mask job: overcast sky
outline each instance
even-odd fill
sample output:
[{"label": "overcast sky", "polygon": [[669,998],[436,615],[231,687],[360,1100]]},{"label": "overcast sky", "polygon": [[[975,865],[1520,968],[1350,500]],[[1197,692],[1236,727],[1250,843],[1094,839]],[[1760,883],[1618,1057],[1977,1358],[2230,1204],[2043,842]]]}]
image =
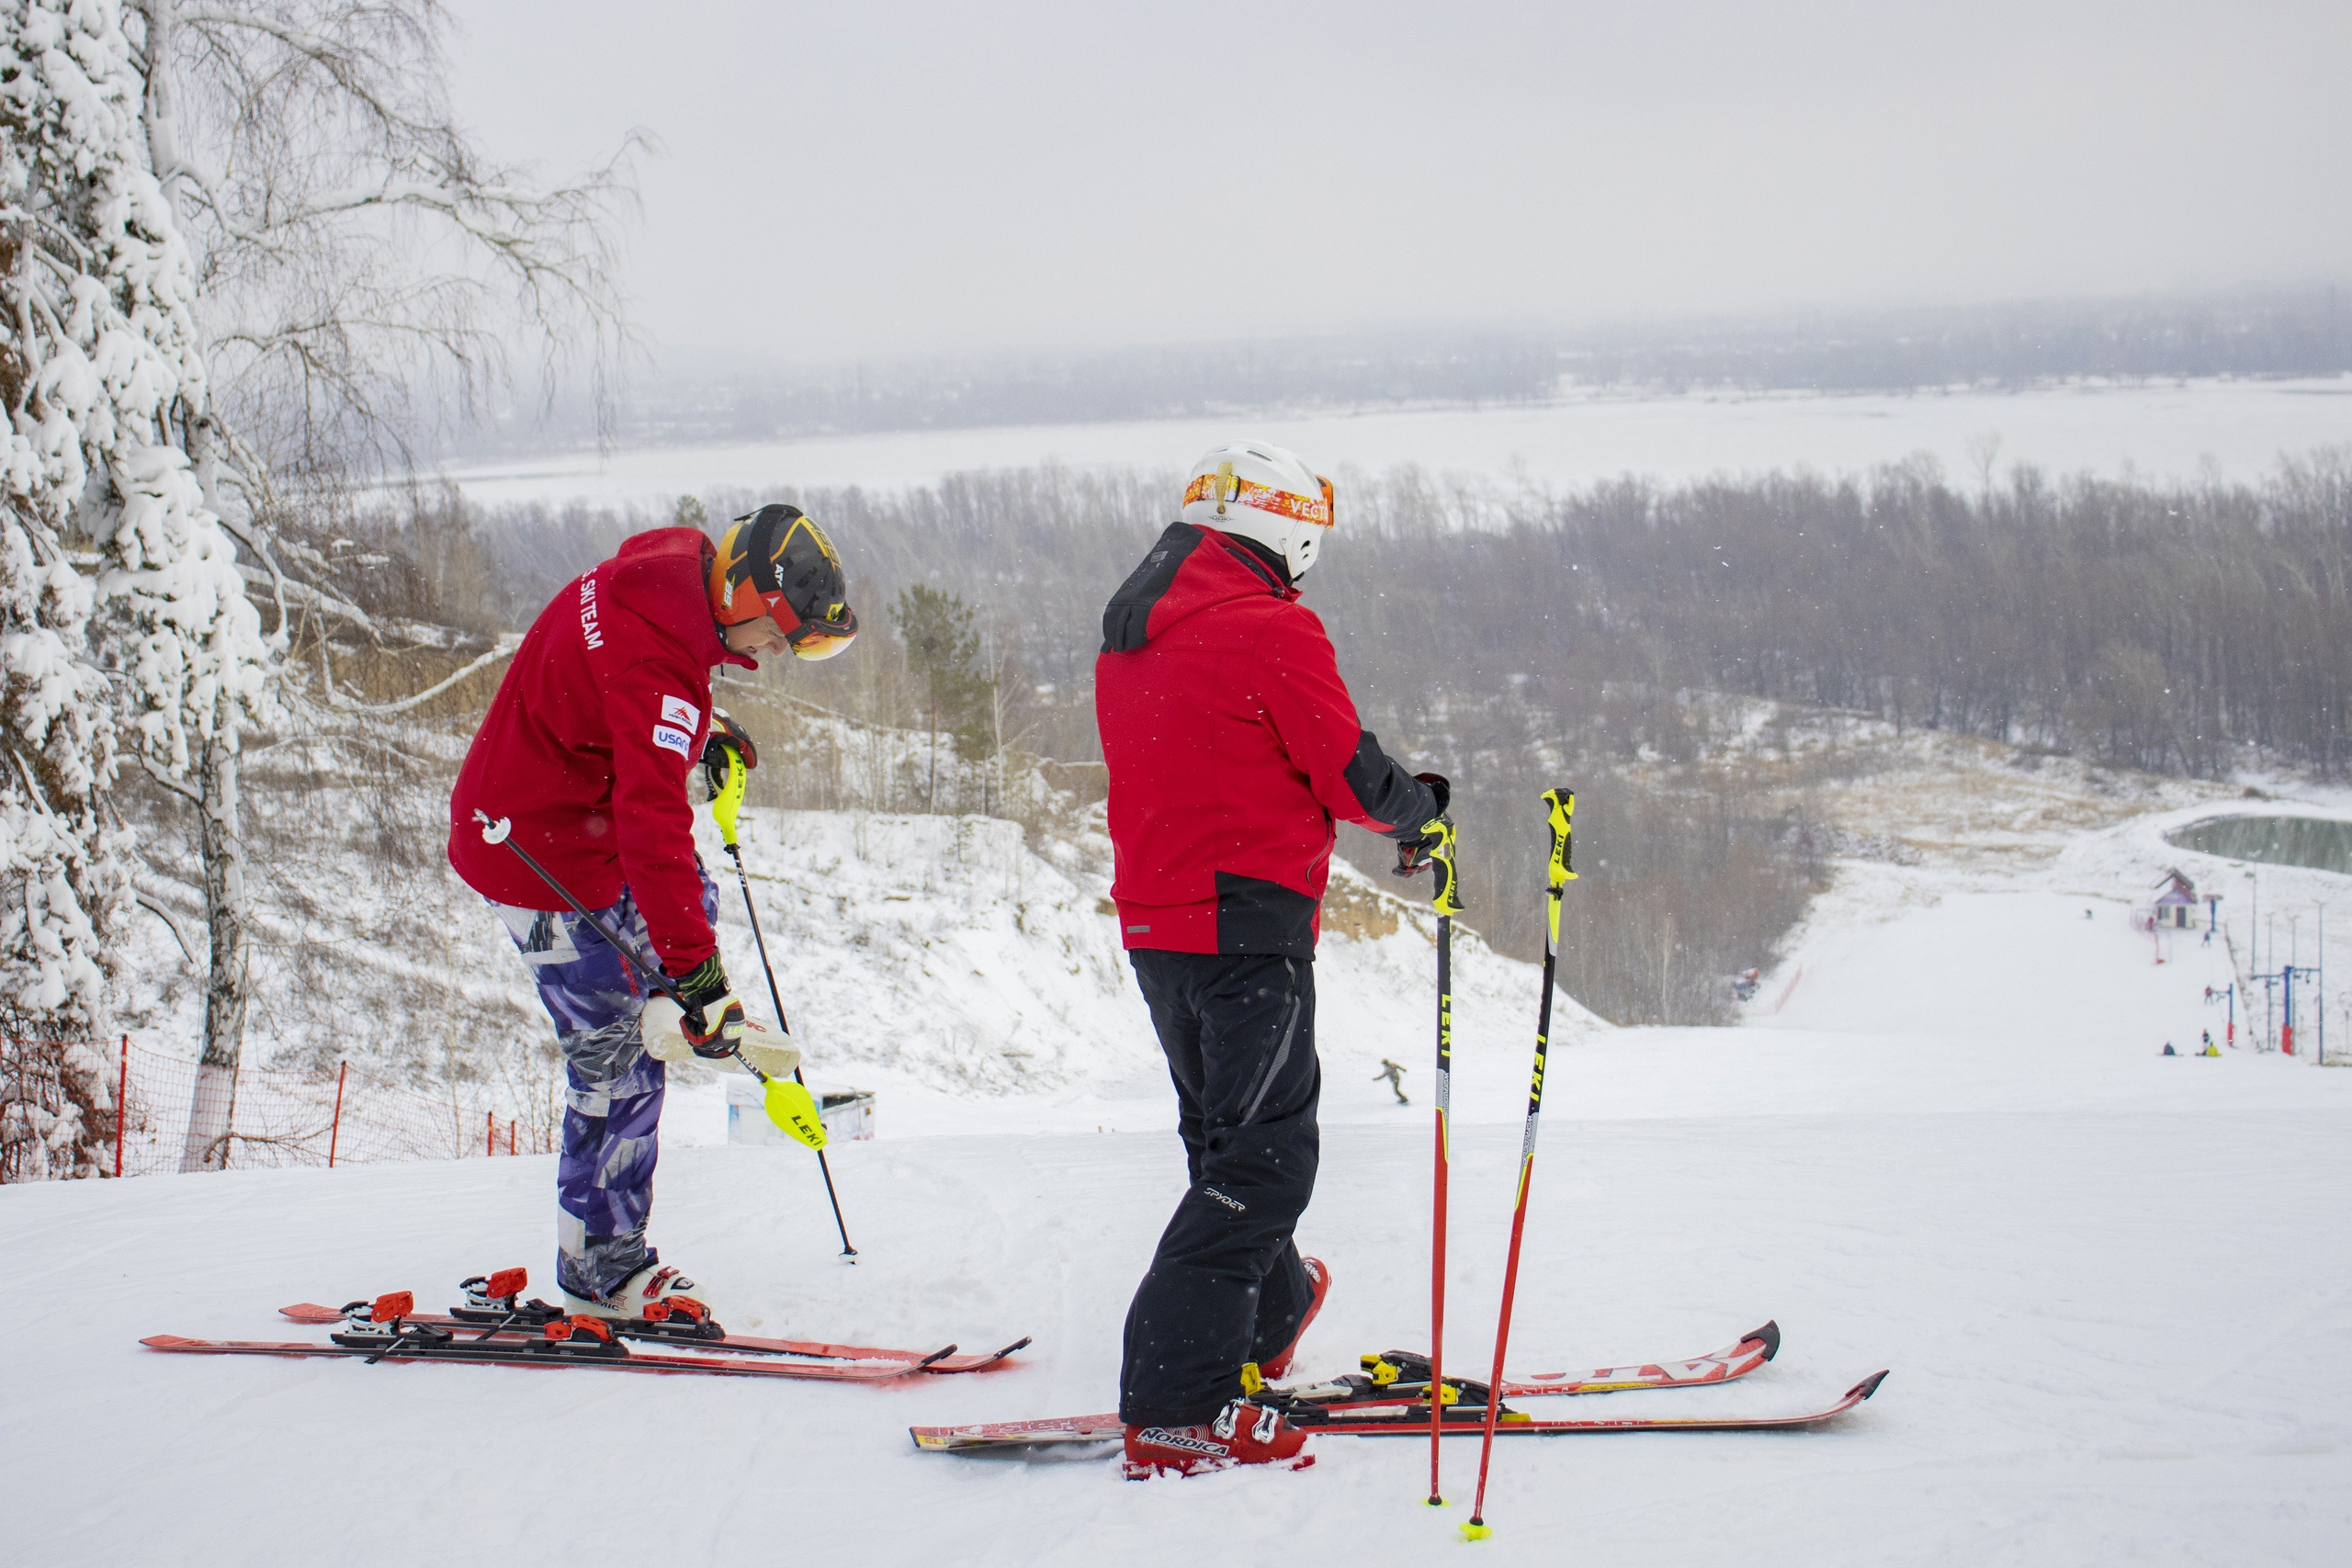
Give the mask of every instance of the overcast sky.
[{"label": "overcast sky", "polygon": [[1447,0],[1160,5],[1052,0],[893,4],[884,0],[458,0],[460,108],[497,152],[577,166],[641,124],[664,149],[641,167],[645,216],[630,244],[635,307],[662,364],[808,360],[1397,329],[1568,325],[1626,317],[2352,280],[2352,4],[2346,0],[1770,4]]}]

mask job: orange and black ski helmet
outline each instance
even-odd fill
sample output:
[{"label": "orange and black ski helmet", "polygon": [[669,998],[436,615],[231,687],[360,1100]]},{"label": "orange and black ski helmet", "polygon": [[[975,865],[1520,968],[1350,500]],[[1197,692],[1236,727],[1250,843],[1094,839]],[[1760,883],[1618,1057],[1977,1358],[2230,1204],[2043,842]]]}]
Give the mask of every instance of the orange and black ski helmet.
[{"label": "orange and black ski helmet", "polygon": [[845,649],[857,634],[856,618],[845,602],[845,578],[837,551],[823,532],[795,505],[772,502],[734,521],[719,540],[708,581],[714,616],[725,627],[771,615],[783,628],[795,657],[811,660],[830,658]]}]

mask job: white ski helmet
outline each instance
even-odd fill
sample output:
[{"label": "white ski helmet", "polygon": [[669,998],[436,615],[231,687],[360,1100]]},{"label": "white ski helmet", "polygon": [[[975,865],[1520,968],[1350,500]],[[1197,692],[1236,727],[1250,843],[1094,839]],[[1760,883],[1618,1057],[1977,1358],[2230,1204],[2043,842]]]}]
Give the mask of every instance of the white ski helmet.
[{"label": "white ski helmet", "polygon": [[1312,566],[1335,519],[1332,484],[1287,449],[1257,440],[1222,444],[1203,456],[1193,467],[1184,492],[1182,521],[1258,541],[1281,554],[1295,582]]}]

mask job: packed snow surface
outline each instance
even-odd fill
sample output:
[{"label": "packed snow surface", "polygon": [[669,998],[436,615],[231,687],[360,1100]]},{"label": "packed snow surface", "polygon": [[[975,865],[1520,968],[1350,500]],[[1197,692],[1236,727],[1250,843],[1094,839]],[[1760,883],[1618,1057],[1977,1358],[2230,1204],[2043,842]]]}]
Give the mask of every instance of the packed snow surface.
[{"label": "packed snow surface", "polygon": [[1903,394],[1591,394],[1546,404],[1230,416],[1102,423],[817,435],[752,443],[657,446],[515,458],[448,469],[473,502],[659,502],[719,488],[903,487],[933,483],[948,472],[1023,468],[1052,461],[1080,468],[1173,469],[1238,430],[1291,446],[1326,470],[1383,471],[1403,464],[1564,488],[1634,474],[1672,481],[1805,466],[1826,473],[1854,472],[1928,452],[1955,481],[1975,483],[1989,437],[1996,479],[2022,462],[2053,472],[2191,480],[2211,468],[2241,481],[2267,474],[2281,456],[2352,440],[2352,378],[1916,391]]},{"label": "packed snow surface", "polygon": [[[1035,1335],[1012,1369],[866,1388],[460,1367],[170,1358],[138,1348],[143,1334],[311,1337],[271,1309],[410,1287],[436,1305],[464,1275],[514,1261],[548,1269],[548,1159],[70,1183],[0,1190],[0,1224],[24,1287],[0,1302],[0,1455],[12,1562],[569,1563],[658,1553],[664,1562],[1132,1564],[1231,1561],[1403,1562],[1459,1550],[1496,1562],[1680,1564],[2332,1563],[2352,1538],[2352,1259],[2339,1215],[2352,1168],[2352,1074],[2272,1055],[2176,1055],[2222,1016],[2202,996],[2229,950],[2184,932],[2166,952],[2127,922],[2169,818],[2088,836],[2039,875],[1978,884],[1908,867],[1847,865],[1743,1029],[1569,1030],[1553,1055],[1510,1362],[1528,1372],[1700,1354],[1773,1316],[1787,1335],[1778,1360],[1730,1388],[1546,1402],[1577,1416],[1807,1410],[1880,1366],[1893,1373],[1869,1404],[1814,1432],[1584,1438],[1498,1448],[1481,1546],[1460,1543],[1476,1445],[1449,1441],[1445,1509],[1426,1508],[1422,1444],[1328,1438],[1314,1469],[1125,1484],[1106,1461],[1026,1463],[916,1453],[907,1426],[1102,1411],[1114,1403],[1121,1314],[1183,1177],[1165,1116],[1094,1133],[1095,1105],[1054,1095],[929,1096],[831,1160],[860,1262],[840,1262],[813,1160],[796,1149],[672,1145],[663,1161],[654,1235],[740,1331],[975,1348]],[[1359,1075],[1361,1030],[1427,1019],[1430,995],[1403,929],[1324,966],[1328,1123],[1320,1190],[1299,1238],[1337,1280],[1300,1367],[1320,1374],[1428,1337],[1426,1041],[1400,1108]],[[1536,993],[1532,969],[1494,959],[1461,999],[1449,1359],[1483,1365],[1500,1280]],[[1126,989],[1070,1026],[1125,1028],[1148,1063],[1144,1010]]]}]

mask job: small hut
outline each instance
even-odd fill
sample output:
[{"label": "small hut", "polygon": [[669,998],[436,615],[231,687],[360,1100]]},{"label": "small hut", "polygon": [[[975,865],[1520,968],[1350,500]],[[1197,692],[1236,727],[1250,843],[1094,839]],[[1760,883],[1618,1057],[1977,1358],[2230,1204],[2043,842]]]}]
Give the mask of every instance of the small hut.
[{"label": "small hut", "polygon": [[2156,886],[2162,890],[2154,902],[2154,924],[2162,928],[2190,929],[2199,899],[2193,882],[2178,869],[2171,869]]}]

